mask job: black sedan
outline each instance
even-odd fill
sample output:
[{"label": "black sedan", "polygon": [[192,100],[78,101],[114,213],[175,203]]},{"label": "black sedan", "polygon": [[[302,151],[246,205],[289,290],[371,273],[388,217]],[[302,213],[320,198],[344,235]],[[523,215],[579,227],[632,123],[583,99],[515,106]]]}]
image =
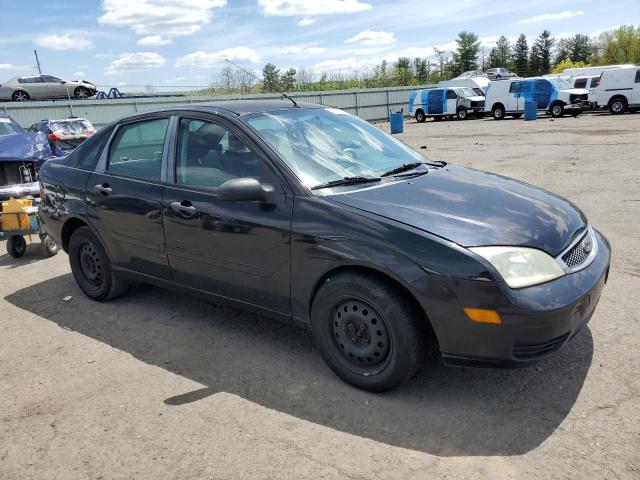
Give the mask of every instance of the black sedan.
[{"label": "black sedan", "polygon": [[40,171],[44,199],[40,214],[47,232],[68,252],[74,278],[87,296],[103,301],[121,294],[133,280],[187,292],[311,327],[313,339],[331,369],[347,382],[376,392],[393,388],[416,373],[427,350],[435,348],[450,365],[518,366],[545,357],[563,346],[587,324],[593,313],[609,273],[610,247],[604,236],[594,229],[576,206],[553,194],[501,176],[429,160],[368,123],[337,109],[280,101],[233,101],[134,115],[107,126],[65,158],[48,161]]}]

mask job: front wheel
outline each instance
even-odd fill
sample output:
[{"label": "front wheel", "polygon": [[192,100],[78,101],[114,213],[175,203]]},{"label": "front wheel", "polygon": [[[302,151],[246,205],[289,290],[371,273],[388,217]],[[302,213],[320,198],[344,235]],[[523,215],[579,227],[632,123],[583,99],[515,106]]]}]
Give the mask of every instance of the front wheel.
[{"label": "front wheel", "polygon": [[7,243],[7,251],[10,256],[14,258],[19,258],[25,255],[27,249],[27,245],[25,239],[20,235],[15,235],[8,238]]},{"label": "front wheel", "polygon": [[417,122],[421,123],[425,122],[426,118],[426,117],[425,113],[421,110],[418,110],[415,115],[415,118]]},{"label": "front wheel", "polygon": [[564,106],[560,103],[555,103],[550,109],[550,113],[553,118],[559,118],[563,116],[564,114]]},{"label": "front wheel", "polygon": [[468,113],[466,108],[462,107],[457,110],[457,114],[456,115],[459,120],[466,120],[468,117]]},{"label": "front wheel", "polygon": [[494,119],[497,120],[503,120],[505,116],[505,112],[504,108],[500,105],[493,107],[492,114]]},{"label": "front wheel", "polygon": [[415,374],[424,354],[424,324],[419,312],[397,293],[397,288],[378,278],[357,272],[345,272],[328,278],[320,288],[313,302],[311,313],[312,334],[314,341],[331,370],[346,382],[363,389],[378,392],[393,389]]},{"label": "front wheel", "polygon": [[93,300],[102,301],[117,297],[125,291],[128,286],[129,282],[116,276],[112,269],[111,261],[99,239],[90,228],[85,226],[79,228],[73,233],[69,242],[69,258],[72,272],[77,284],[86,295]]},{"label": "front wheel", "polygon": [[89,96],[89,92],[86,88],[82,87],[79,87],[75,89],[74,96],[76,99],[87,99]]}]

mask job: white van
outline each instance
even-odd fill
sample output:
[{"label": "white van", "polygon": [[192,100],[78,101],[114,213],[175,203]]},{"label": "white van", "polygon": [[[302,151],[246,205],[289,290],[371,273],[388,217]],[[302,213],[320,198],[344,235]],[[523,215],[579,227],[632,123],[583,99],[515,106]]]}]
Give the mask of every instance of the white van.
[{"label": "white van", "polygon": [[619,114],[623,113],[630,108],[634,109],[640,106],[640,67],[631,67],[619,69],[604,71],[599,78],[595,87],[590,90],[590,101],[594,103],[598,108],[608,108],[612,114]]},{"label": "white van", "polygon": [[414,115],[415,119],[420,123],[424,122],[427,118],[432,117],[434,121],[438,121],[445,117],[456,117],[461,120],[467,119],[469,114],[473,114],[477,117],[484,116],[484,102],[485,98],[476,94],[471,88],[465,87],[452,87],[450,88],[436,88],[416,90],[411,93],[409,101],[409,114]]},{"label": "white van", "polygon": [[582,111],[589,107],[588,96],[588,90],[571,88],[570,83],[561,78],[552,78],[534,77],[532,78],[521,78],[492,81],[486,93],[485,104],[485,110],[492,113],[495,120],[502,120],[507,114],[517,119],[523,114],[526,101],[531,100],[536,102],[538,111],[544,111],[555,117],[560,117],[567,113],[576,116]]}]

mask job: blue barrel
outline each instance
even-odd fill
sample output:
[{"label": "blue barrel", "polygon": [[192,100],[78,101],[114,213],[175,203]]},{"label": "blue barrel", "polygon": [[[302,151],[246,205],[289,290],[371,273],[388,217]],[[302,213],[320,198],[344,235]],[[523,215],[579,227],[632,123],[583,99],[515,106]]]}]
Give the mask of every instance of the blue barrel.
[{"label": "blue barrel", "polygon": [[393,134],[403,133],[404,125],[403,113],[403,109],[399,110],[401,111],[395,113],[389,112],[390,133]]},{"label": "blue barrel", "polygon": [[537,102],[532,100],[528,100],[525,102],[524,113],[524,119],[528,121],[531,120],[536,120],[537,118]]}]

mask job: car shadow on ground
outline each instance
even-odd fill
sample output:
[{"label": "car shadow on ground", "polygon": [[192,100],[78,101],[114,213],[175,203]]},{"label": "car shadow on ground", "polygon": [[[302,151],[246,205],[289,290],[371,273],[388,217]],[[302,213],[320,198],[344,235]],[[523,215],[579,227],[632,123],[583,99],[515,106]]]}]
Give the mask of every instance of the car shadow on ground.
[{"label": "car shadow on ground", "polygon": [[[392,445],[444,456],[479,455],[519,455],[534,449],[553,433],[570,411],[580,391],[591,363],[593,350],[592,336],[588,328],[556,355],[532,367],[514,370],[466,369],[447,367],[436,361],[429,362],[417,377],[399,389],[385,394],[372,394],[347,386],[330,372],[311,343],[309,332],[256,315],[215,305],[198,299],[149,286],[138,286],[121,298],[107,303],[89,301],[76,286],[70,273],[18,291],[6,297],[7,301],[38,316],[127,352],[143,362],[164,368],[206,386],[191,392],[177,392],[171,399],[157,398],[176,408],[219,392],[228,392],[269,408],[340,431]],[[61,299],[72,294],[74,299],[66,303]]]},{"label": "car shadow on ground", "polygon": [[[23,256],[18,258],[14,258],[7,253],[0,254],[0,267],[6,267],[10,269],[16,268],[49,258],[43,254],[40,241],[27,245],[27,250]],[[0,251],[6,252],[6,242],[0,242]]]}]

